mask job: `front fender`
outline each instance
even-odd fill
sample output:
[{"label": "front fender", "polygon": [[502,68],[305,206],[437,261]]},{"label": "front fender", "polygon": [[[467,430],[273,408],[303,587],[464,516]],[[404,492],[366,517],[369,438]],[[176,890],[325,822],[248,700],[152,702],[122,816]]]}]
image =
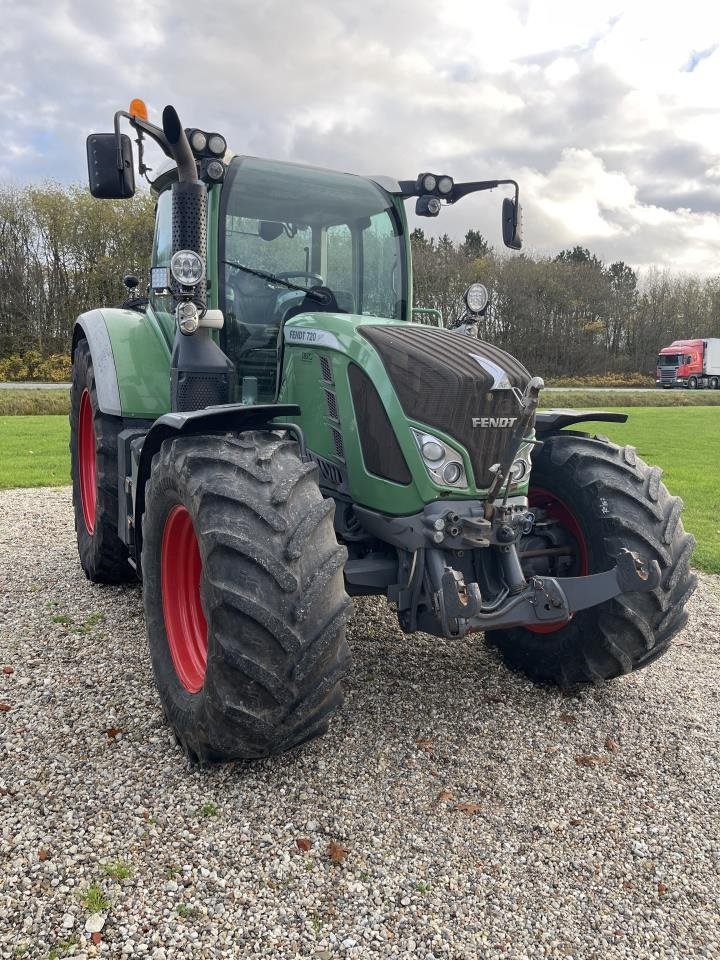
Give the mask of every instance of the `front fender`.
[{"label": "front fender", "polygon": [[274,425],[273,421],[300,416],[300,406],[293,404],[271,404],[250,406],[239,404],[229,404],[188,412],[176,412],[165,414],[154,423],[145,437],[138,462],[137,475],[134,479],[134,536],[136,564],[139,572],[142,547],[142,519],[145,509],[145,488],[151,472],[152,460],[165,440],[182,436],[224,432],[243,432],[249,430],[266,428],[274,429],[281,424]]}]

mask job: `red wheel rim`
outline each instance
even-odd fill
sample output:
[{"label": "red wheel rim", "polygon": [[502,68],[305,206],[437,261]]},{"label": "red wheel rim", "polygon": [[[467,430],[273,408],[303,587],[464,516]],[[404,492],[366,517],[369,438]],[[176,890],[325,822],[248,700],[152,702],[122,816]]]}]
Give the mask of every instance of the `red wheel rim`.
[{"label": "red wheel rim", "polygon": [[[565,502],[555,494],[545,488],[535,487],[529,490],[528,498],[530,507],[538,507],[544,510],[547,518],[555,521],[574,538],[578,546],[578,569],[575,575],[580,576],[586,576],[589,572],[589,566],[587,545],[584,534],[575,516]],[[543,634],[550,634],[564,628],[570,621],[567,620],[559,623],[539,625],[526,625],[527,629],[534,633]]]},{"label": "red wheel rim", "polygon": [[207,624],[201,604],[200,587],[202,564],[197,540],[190,515],[185,507],[176,504],[169,512],[163,532],[161,551],[161,586],[165,628],[173,664],[180,683],[189,693],[197,693],[203,686],[206,669],[208,648]]},{"label": "red wheel rim", "polygon": [[97,476],[96,451],[96,438],[93,417],[93,410],[89,392],[86,388],[82,394],[80,404],[78,438],[78,458],[81,502],[86,529],[89,534],[93,534],[96,520],[97,492],[96,486]]}]

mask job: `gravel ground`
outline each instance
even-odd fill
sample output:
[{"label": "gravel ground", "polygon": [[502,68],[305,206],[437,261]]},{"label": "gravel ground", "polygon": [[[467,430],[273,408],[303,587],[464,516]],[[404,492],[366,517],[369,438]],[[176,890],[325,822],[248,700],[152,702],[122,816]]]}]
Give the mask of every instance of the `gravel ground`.
[{"label": "gravel ground", "polygon": [[[355,664],[345,707],[326,738],[289,755],[266,761],[189,770],[162,719],[146,652],[139,587],[100,588],[85,581],[76,558],[69,490],[10,491],[0,495],[2,581],[0,599],[0,787],[0,957],[253,957],[572,958],[719,957],[720,777],[719,578],[704,576],[693,603],[691,624],[665,658],[639,674],[571,696],[532,686],[507,671],[480,641],[445,642],[427,636],[403,637],[382,602],[359,602],[351,633]],[[108,915],[96,946],[84,924],[96,909]]]}]

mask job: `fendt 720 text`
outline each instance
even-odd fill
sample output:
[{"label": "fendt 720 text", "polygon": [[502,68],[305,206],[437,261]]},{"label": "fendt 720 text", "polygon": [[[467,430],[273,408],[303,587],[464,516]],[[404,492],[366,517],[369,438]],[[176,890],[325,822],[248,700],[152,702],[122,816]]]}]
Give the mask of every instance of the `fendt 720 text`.
[{"label": "fendt 720 text", "polygon": [[537,409],[543,381],[507,352],[468,333],[483,291],[470,291],[461,332],[429,324],[427,311],[413,312],[410,244],[404,204],[411,197],[418,215],[431,217],[471,193],[503,187],[502,240],[513,250],[521,247],[520,190],[513,179],[456,182],[449,175],[426,172],[407,180],[350,174],[233,154],[220,133],[183,127],[174,108],[165,107],[161,127],[149,122],[142,100],[116,114],[114,133],[90,135],[87,146],[91,194],[102,199],[130,198],[135,190],[133,145],[119,125],[127,121],[137,134],[139,173],[147,175],[143,146],[150,137],[168,157],[152,181],[157,220],[147,298],[131,276],[124,306],[91,310],[76,319],[72,344],[71,449],[76,531],[82,568],[92,581],[110,583],[141,577],[150,654],[164,713],[189,758],[204,761],[260,757],[286,750],[322,734],[342,700],[342,679],[351,664],[345,629],[353,595],[386,595],[402,630],[452,638],[484,634],[510,665],[535,680],[565,686],[609,679],[646,665],[663,653],[686,620],[684,608],[696,580],[688,567],[694,543],[681,524],[682,504],[633,450],[571,428],[584,420],[625,420],[622,414]]}]

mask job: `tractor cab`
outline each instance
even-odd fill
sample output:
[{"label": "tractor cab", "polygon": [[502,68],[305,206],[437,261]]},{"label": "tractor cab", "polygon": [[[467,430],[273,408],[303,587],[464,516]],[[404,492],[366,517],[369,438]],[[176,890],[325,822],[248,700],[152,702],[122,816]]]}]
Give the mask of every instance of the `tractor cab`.
[{"label": "tractor cab", "polygon": [[256,376],[258,400],[269,401],[275,397],[278,337],[285,321],[303,312],[327,312],[407,319],[407,265],[404,216],[392,196],[375,183],[360,177],[293,164],[238,156],[231,161],[220,198],[218,214],[219,255],[218,276],[218,304],[226,320],[219,342],[235,366],[241,385],[243,377]]}]

